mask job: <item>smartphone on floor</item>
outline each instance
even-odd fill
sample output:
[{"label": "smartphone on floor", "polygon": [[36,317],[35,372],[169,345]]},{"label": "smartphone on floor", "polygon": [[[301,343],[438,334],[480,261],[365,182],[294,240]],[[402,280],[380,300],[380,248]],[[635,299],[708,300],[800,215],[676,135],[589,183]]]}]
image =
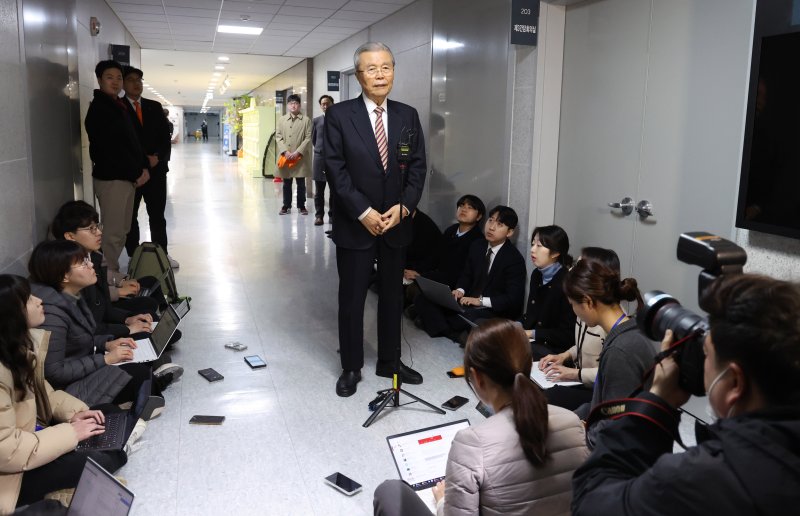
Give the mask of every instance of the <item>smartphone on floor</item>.
[{"label": "smartphone on floor", "polygon": [[213,425],[221,425],[225,420],[225,416],[196,415],[195,415],[189,420],[190,424]]},{"label": "smartphone on floor", "polygon": [[265,368],[267,364],[259,355],[250,355],[243,358],[250,368],[254,369]]},{"label": "smartphone on floor", "polygon": [[444,408],[452,411],[456,410],[467,403],[469,401],[467,398],[460,396],[455,396],[450,399],[441,405],[443,409]]},{"label": "smartphone on floor", "polygon": [[198,371],[199,374],[204,377],[207,381],[212,382],[223,380],[224,378],[222,375],[212,368],[203,369]]},{"label": "smartphone on floor", "polygon": [[351,496],[359,492],[362,488],[361,484],[358,483],[341,473],[337,472],[325,478],[324,481],[329,485],[346,495]]}]

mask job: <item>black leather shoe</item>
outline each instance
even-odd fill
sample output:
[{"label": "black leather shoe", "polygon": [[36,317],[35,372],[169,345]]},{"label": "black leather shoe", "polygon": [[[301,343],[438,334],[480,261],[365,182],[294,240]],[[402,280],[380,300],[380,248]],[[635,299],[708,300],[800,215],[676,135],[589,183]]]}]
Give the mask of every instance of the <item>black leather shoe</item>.
[{"label": "black leather shoe", "polygon": [[[423,378],[421,374],[405,365],[401,361],[400,366],[399,375],[402,382],[415,385],[423,383]],[[391,362],[378,362],[376,368],[376,375],[381,377],[392,378],[393,374],[393,366]]]},{"label": "black leather shoe", "polygon": [[336,394],[341,397],[348,397],[354,394],[357,389],[357,384],[361,379],[361,375],[360,371],[345,371],[342,372],[336,384]]}]

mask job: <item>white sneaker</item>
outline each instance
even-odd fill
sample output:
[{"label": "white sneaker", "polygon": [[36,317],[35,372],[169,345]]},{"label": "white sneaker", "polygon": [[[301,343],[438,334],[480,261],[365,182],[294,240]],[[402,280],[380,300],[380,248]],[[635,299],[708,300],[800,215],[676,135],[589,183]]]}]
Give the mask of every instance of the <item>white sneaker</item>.
[{"label": "white sneaker", "polygon": [[168,259],[170,266],[172,269],[176,269],[180,268],[180,266],[179,262],[172,257],[168,255]]},{"label": "white sneaker", "polygon": [[137,422],[128,439],[123,449],[128,456],[141,447],[139,446],[134,446],[136,442],[140,439],[144,432],[147,426],[147,422],[140,418]]}]

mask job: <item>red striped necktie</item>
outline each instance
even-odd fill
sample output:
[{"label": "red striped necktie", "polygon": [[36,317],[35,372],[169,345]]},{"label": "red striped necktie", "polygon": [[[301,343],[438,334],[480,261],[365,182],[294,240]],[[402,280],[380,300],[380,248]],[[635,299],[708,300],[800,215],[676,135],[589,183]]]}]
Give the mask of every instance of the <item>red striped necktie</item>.
[{"label": "red striped necktie", "polygon": [[374,109],[374,111],[377,115],[375,125],[375,134],[379,152],[385,173],[388,171],[388,144],[383,122],[382,115],[385,109],[379,106]]}]

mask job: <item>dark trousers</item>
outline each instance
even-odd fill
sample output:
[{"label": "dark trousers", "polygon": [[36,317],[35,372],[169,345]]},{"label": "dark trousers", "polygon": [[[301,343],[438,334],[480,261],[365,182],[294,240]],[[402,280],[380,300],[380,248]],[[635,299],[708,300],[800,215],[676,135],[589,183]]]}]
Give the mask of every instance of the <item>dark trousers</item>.
[{"label": "dark trousers", "polygon": [[591,403],[593,393],[592,389],[584,385],[574,386],[558,386],[558,385],[546,390],[545,388],[544,393],[548,401],[548,404],[557,406],[574,411],[583,404]]},{"label": "dark trousers", "polygon": [[[298,209],[305,209],[306,193],[306,186],[304,177],[296,177],[297,189],[297,205]],[[289,209],[292,205],[292,190],[293,178],[285,178],[283,181],[283,206]]]},{"label": "dark trousers", "polygon": [[[327,183],[326,181],[314,181],[315,185],[315,194],[314,198],[315,210],[315,217],[323,218],[324,214],[325,194],[324,196]],[[328,214],[329,220],[332,216],[333,206],[333,197],[329,191],[328,210]]]},{"label": "dark trousers", "polygon": [[378,261],[378,362],[393,362],[400,349],[400,330],[403,295],[402,280],[405,249],[388,247],[383,238],[378,237],[370,248],[362,250],[347,249],[337,246],[337,266],[339,277],[338,300],[339,304],[338,319],[340,348],[342,368],[351,371],[360,370],[364,365],[363,332],[364,306],[375,259]]},{"label": "dark trousers", "polygon": [[123,364],[119,366],[132,377],[122,390],[118,393],[113,402],[115,404],[125,403],[129,401],[136,402],[140,393],[141,388],[145,390],[146,394],[161,395],[161,392],[152,380],[152,372],[151,363],[143,362],[145,363],[133,363]]},{"label": "dark trousers", "polygon": [[[465,331],[469,331],[472,327],[460,317],[457,313],[439,306],[427,299],[421,292],[414,300],[418,316],[422,319],[423,329],[432,337]],[[461,315],[473,322],[477,324],[482,320],[497,317],[501,317],[488,308],[484,308],[468,307]]]},{"label": "dark trousers", "polygon": [[375,491],[373,501],[374,515],[379,516],[419,516],[432,514],[428,507],[409,485],[400,480],[393,479],[384,481]]},{"label": "dark trousers", "polygon": [[129,256],[132,256],[140,241],[140,231],[138,221],[138,214],[140,203],[144,199],[149,220],[152,241],[158,244],[167,252],[168,243],[165,214],[167,195],[167,180],[166,171],[152,171],[150,180],[142,186],[136,189],[135,193],[132,219],[129,231],[127,235],[125,246]]}]

